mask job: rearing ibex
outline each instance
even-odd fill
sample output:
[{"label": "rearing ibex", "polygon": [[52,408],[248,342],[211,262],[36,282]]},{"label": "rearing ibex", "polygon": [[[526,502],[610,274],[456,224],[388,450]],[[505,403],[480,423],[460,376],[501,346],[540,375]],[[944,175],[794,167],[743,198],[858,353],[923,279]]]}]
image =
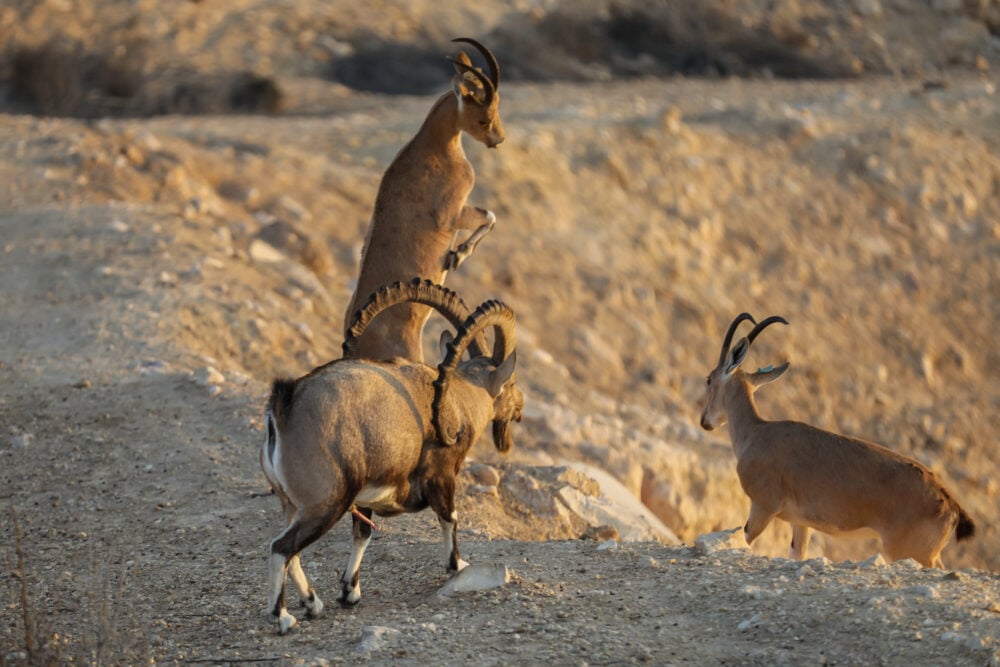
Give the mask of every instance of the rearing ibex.
[{"label": "rearing ibex", "polygon": [[[455,572],[464,566],[457,547],[455,499],[456,475],[468,452],[490,420],[501,423],[520,419],[524,399],[512,379],[516,361],[513,312],[499,301],[487,301],[463,321],[454,340],[447,331],[442,335],[443,360],[438,371],[424,364],[397,358],[390,361],[343,359],[331,362],[296,380],[275,380],[267,410],[267,437],[260,455],[263,472],[281,501],[287,526],[272,542],[269,570],[268,609],[282,634],[298,622],[284,607],[285,576],[289,574],[310,617],[318,615],[324,606],[307,581],[299,563],[299,552],[324,534],[347,510],[358,508],[353,520],[353,542],[348,565],[341,577],[340,603],[351,606],[360,600],[359,567],[371,537],[371,526],[357,515],[370,519],[373,512],[386,516],[430,507],[437,513],[443,536],[447,568]],[[439,286],[418,281],[381,288],[358,314],[359,325],[350,328],[345,347],[350,348],[380,310],[409,300],[439,309],[453,323],[467,309],[453,293]],[[495,329],[493,355],[481,354],[482,331]],[[472,358],[461,361],[466,350],[472,351]],[[451,440],[452,446],[441,446],[439,439]]]},{"label": "rearing ibex", "polygon": [[[490,211],[465,205],[474,184],[474,171],[463,150],[461,140],[463,131],[492,149],[505,139],[499,112],[499,68],[495,57],[485,46],[470,38],[459,38],[452,41],[468,43],[478,49],[486,59],[490,71],[489,78],[476,69],[463,51],[453,61],[456,71],[452,84],[453,90],[439,97],[415,136],[399,151],[382,178],[362,254],[360,275],[345,317],[345,332],[361,302],[382,285],[416,276],[441,284],[447,272],[458,267],[495,224],[495,215]],[[423,361],[422,332],[431,310],[419,303],[401,305],[382,314],[351,353],[358,358],[381,359],[400,357],[414,361]],[[476,230],[453,250],[457,230]]]},{"label": "rearing ibex", "polygon": [[[788,521],[793,529],[791,557],[804,558],[812,528],[833,535],[856,531],[873,532],[881,539],[882,553],[890,560],[913,558],[925,566],[943,567],[940,554],[954,530],[959,541],[974,534],[973,522],[933,472],[918,462],[877,444],[821,430],[797,421],[766,421],[759,416],[752,394],[760,387],[779,378],[788,368],[788,362],[745,374],[739,367],[747,356],[752,343],[764,328],[776,322],[787,324],[785,319],[774,315],[757,324],[749,313],[742,313],[732,322],[726,334],[716,368],[709,374],[707,401],[700,423],[707,431],[727,423],[737,462],[737,472],[743,489],[751,499],[751,509],[744,529],[747,542],[751,543],[775,517]],[[745,319],[755,323],[753,330],[729,350],[735,331]]]}]

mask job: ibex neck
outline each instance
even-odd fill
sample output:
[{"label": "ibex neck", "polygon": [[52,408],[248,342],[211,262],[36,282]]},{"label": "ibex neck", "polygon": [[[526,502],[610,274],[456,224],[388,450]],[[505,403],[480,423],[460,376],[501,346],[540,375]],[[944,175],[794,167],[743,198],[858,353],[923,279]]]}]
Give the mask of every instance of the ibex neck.
[{"label": "ibex neck", "polygon": [[414,138],[413,143],[420,143],[439,151],[462,151],[461,144],[461,133],[458,122],[458,102],[454,93],[449,92],[441,96],[431,109],[417,134]]},{"label": "ibex neck", "polygon": [[753,427],[765,421],[759,416],[755,403],[751,385],[744,378],[737,376],[732,379],[728,387],[726,406],[729,434],[738,458],[740,455],[742,446]]}]

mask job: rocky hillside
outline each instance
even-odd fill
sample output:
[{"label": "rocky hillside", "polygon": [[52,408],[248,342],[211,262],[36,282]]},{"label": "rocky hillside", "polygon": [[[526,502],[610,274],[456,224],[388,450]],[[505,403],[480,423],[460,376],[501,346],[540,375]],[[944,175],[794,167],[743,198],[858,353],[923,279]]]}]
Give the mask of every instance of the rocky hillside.
[{"label": "rocky hillside", "polygon": [[[760,663],[908,661],[976,664],[996,660],[998,468],[999,357],[992,343],[1000,315],[1000,167],[995,4],[960,2],[738,3],[712,2],[696,12],[683,3],[482,3],[461,12],[421,3],[380,3],[378,12],[349,3],[47,2],[9,2],[0,9],[0,253],[0,379],[0,476],[3,492],[0,665],[72,655],[95,662],[268,660],[312,664],[355,656],[416,661],[470,654],[501,664],[514,639],[528,661],[556,659],[602,663],[638,660]],[[494,152],[466,142],[478,179],[471,201],[496,211],[498,226],[448,283],[470,304],[499,296],[518,313],[519,381],[528,402],[513,454],[502,457],[481,441],[461,477],[460,525],[470,559],[507,568],[507,584],[493,590],[441,599],[436,527],[429,515],[388,520],[364,564],[365,600],[354,613],[334,609],[293,638],[273,638],[261,611],[266,542],[278,531],[278,511],[257,468],[263,402],[272,376],[297,375],[339,354],[341,324],[379,177],[447,84],[448,37],[474,34],[498,51],[507,141]],[[705,385],[728,322],[741,310],[786,316],[792,325],[761,335],[749,364],[792,363],[784,378],[759,393],[760,411],[874,439],[918,459],[938,472],[976,521],[978,536],[943,553],[955,575],[869,561],[874,544],[816,536],[807,564],[760,558],[787,554],[788,527],[775,524],[748,554],[726,536],[691,547],[700,535],[742,525],[747,509],[725,431],[708,435],[697,426]],[[329,602],[349,538],[341,525],[310,554],[306,570]],[[443,323],[431,320],[427,340],[436,340]]]}]

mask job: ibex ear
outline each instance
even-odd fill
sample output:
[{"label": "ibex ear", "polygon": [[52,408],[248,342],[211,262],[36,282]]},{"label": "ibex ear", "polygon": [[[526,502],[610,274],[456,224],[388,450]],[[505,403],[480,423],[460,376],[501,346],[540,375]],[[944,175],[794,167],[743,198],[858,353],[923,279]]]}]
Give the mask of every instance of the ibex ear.
[{"label": "ibex ear", "polygon": [[446,329],[442,331],[439,342],[439,348],[440,358],[443,359],[447,356],[448,351],[448,347],[454,339],[454,335],[448,330]]},{"label": "ibex ear", "polygon": [[491,396],[494,398],[500,394],[506,384],[513,374],[516,364],[516,348],[497,368],[490,372],[486,387]]},{"label": "ibex ear", "polygon": [[759,369],[755,372],[747,376],[748,379],[755,388],[774,381],[783,375],[789,366],[789,361],[776,367],[772,366]]},{"label": "ibex ear", "polygon": [[745,337],[739,340],[732,348],[727,358],[724,373],[730,375],[744,362],[749,351],[749,343]]},{"label": "ibex ear", "polygon": [[461,63],[467,66],[471,67],[471,61],[465,53],[460,51],[453,60],[456,61],[455,68],[456,74],[452,80],[452,90],[458,99],[460,104],[464,102],[467,97],[474,97],[474,88],[466,78],[466,71],[456,63]]}]

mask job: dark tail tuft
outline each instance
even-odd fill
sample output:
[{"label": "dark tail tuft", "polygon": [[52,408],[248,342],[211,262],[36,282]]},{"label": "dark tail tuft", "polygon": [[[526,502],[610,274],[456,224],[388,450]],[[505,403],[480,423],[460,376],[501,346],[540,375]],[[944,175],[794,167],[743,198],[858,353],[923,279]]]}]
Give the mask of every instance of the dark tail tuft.
[{"label": "dark tail tuft", "polygon": [[279,427],[285,422],[291,410],[296,383],[294,380],[282,379],[275,379],[272,385],[272,389],[268,404],[268,412],[273,418]]},{"label": "dark tail tuft", "polygon": [[969,516],[959,507],[959,518],[956,529],[956,539],[959,541],[972,537],[975,533],[975,525]]}]

